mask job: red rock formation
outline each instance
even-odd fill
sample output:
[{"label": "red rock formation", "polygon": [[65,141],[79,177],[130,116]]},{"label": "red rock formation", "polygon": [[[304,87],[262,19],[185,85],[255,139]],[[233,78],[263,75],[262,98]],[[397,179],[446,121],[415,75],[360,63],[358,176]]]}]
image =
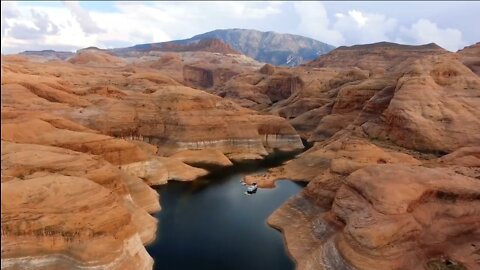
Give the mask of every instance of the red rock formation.
[{"label": "red rock formation", "polygon": [[299,148],[304,147],[294,129],[281,117],[260,115],[219,97],[186,87],[167,75],[155,73],[149,68],[137,66],[103,68],[110,58],[99,52],[84,51],[78,54],[73,64],[62,62],[54,63],[2,58],[2,247],[2,269],[21,269],[32,267],[36,269],[151,269],[153,262],[143,245],[154,240],[157,222],[150,214],[159,210],[158,194],[147,185],[163,184],[170,180],[191,181],[209,172],[203,169],[193,167],[183,163],[198,159],[195,154],[172,158],[159,156],[191,149],[216,153],[216,155],[201,155],[204,163],[217,163],[221,155],[221,165],[231,165],[230,160],[256,159],[262,158],[275,148]]},{"label": "red rock formation", "polygon": [[234,164],[221,152],[217,150],[213,149],[204,149],[202,150],[188,150],[179,152],[174,154],[170,158],[179,160],[187,164],[194,166],[213,166],[211,165],[218,166],[230,166]]},{"label": "red rock formation", "polygon": [[183,67],[183,73],[184,83],[189,86],[197,86],[203,88],[209,88],[213,86],[214,85],[213,72],[212,70],[207,69],[199,67],[191,66],[187,65]]},{"label": "red rock formation", "polygon": [[[112,136],[133,139],[140,139],[162,147],[162,153],[169,154],[178,150],[210,148],[216,148],[231,156],[241,156],[244,150],[246,154],[257,157],[263,156],[271,149],[262,144],[262,138],[265,134],[260,131],[259,125],[264,125],[265,117],[209,94],[181,86],[167,78],[148,73],[136,73],[129,76],[116,77],[114,94],[105,96],[91,90],[87,91],[81,87],[71,87],[72,83],[81,85],[81,73],[70,79],[70,74],[62,74],[62,78],[68,78],[70,81],[43,76],[45,82],[39,81],[38,85],[53,85],[61,90],[54,88],[45,88],[49,96],[53,90],[66,96],[54,99],[55,103],[40,99],[41,106],[23,103],[18,94],[21,93],[26,98],[33,98],[30,88],[19,88],[18,83],[22,84],[32,75],[16,73],[9,75],[3,86],[7,90],[1,93],[17,107],[27,110],[48,110],[65,116],[83,125]],[[296,133],[284,120],[278,117],[271,117],[268,124],[275,128],[273,135],[277,136],[277,143],[285,138],[285,146],[276,145],[280,147],[290,146],[286,143],[294,142],[293,148],[301,146],[299,138],[295,139]],[[84,72],[90,77],[85,81],[89,90],[104,83],[100,73],[98,78],[91,73]],[[149,94],[137,93],[151,88],[155,87],[155,91]],[[15,96],[11,95],[13,87],[17,87]],[[39,66],[48,72],[48,66]],[[65,106],[64,102],[68,102],[73,107]],[[112,69],[109,76],[116,75]],[[58,86],[60,82],[66,86]],[[71,72],[66,68],[64,72]]]},{"label": "red rock formation", "polygon": [[441,157],[439,160],[443,163],[453,165],[459,165],[469,167],[480,167],[480,146],[476,146],[474,147],[462,147],[451,153]]},{"label": "red rock formation", "polygon": [[[287,179],[310,182],[306,189],[307,192],[317,190],[324,190],[332,198],[340,185],[342,176],[347,175],[360,168],[371,165],[378,164],[396,163],[413,164],[420,164],[420,162],[408,154],[400,153],[378,147],[364,139],[358,138],[346,134],[325,144],[317,144],[306,152],[302,153],[295,159],[288,162],[283,166],[276,168],[270,169],[266,175],[249,176],[245,177],[246,183],[257,182],[261,186],[268,186],[278,179]],[[322,199],[327,199],[324,192]],[[318,197],[316,193],[310,197]]]},{"label": "red rock formation", "polygon": [[478,269],[478,248],[480,239],[479,222],[479,203],[478,196],[480,189],[479,183],[474,179],[457,174],[452,171],[400,165],[375,165],[358,170],[345,179],[336,195],[331,207],[321,208],[312,203],[303,195],[293,198],[273,214],[267,221],[284,232],[290,252],[297,259],[297,269],[402,269],[423,270],[431,262],[446,259],[470,269]]},{"label": "red rock formation", "polygon": [[2,267],[6,269],[23,269],[27,266],[39,269],[62,269],[74,267],[101,267],[105,269],[151,269],[153,262],[144,249],[136,227],[132,219],[127,201],[117,196],[109,190],[85,178],[52,174],[52,175],[2,182]]},{"label": "red rock formation", "polygon": [[[157,196],[147,185],[163,184],[170,180],[192,180],[209,172],[189,165],[230,165],[232,160],[260,159],[275,149],[294,150],[303,147],[296,131],[284,118],[315,145],[295,159],[262,175],[246,176],[245,181],[260,183],[261,187],[273,186],[276,179],[289,179],[309,182],[304,191],[279,208],[268,220],[269,224],[283,231],[290,252],[300,269],[364,269],[429,270],[448,261],[469,269],[479,269],[480,225],[479,185],[480,81],[475,67],[476,45],[453,54],[434,45],[412,46],[380,43],[338,49],[305,66],[293,69],[263,66],[240,55],[224,55],[207,52],[179,52],[175,55],[156,52],[131,54],[120,60],[125,67],[114,64],[107,70],[102,68],[101,52],[82,52],[78,55],[92,53],[94,61],[84,64],[32,62],[27,58],[2,57],[2,194],[8,197],[2,200],[2,262],[12,268],[26,262],[42,262],[51,267],[63,267],[92,265],[109,269],[151,269],[151,261],[141,244],[153,240],[155,221],[148,213],[159,210]],[[98,211],[111,211],[113,219],[107,223]],[[215,93],[221,97],[187,87],[183,83]],[[53,192],[58,192],[61,205],[54,205]],[[219,44],[209,42],[192,46],[214,47]],[[23,204],[35,210],[35,216],[22,208]],[[99,207],[92,210],[84,196]],[[262,110],[262,114],[235,104]],[[74,211],[80,211],[78,222]],[[86,249],[95,251],[82,253]]]},{"label": "red rock formation", "polygon": [[399,78],[396,84],[394,93],[387,108],[378,116],[363,123],[363,119],[357,121],[369,136],[384,139],[390,139],[396,144],[410,148],[425,151],[451,152],[461,147],[477,145],[480,140],[480,112],[476,109],[480,104],[478,96],[480,89],[480,78],[473,73],[453,56],[445,55],[428,57],[405,63],[410,68],[402,68],[404,75]]},{"label": "red rock formation", "polygon": [[418,57],[424,55],[436,55],[449,53],[446,50],[433,43],[417,46],[406,45],[384,42],[380,42],[378,43],[360,45],[356,45],[348,47],[342,46],[306,64],[306,66],[313,67],[334,67],[338,68],[351,67],[355,66],[361,69],[365,69],[377,74],[386,72],[389,68],[398,64],[408,58],[413,57]]},{"label": "red rock formation", "polygon": [[260,68],[259,72],[266,75],[273,75],[275,72],[275,67],[269,64],[265,64],[262,68]]},{"label": "red rock formation", "polygon": [[74,64],[89,65],[93,66],[110,67],[125,66],[126,64],[122,59],[114,56],[105,52],[88,50],[87,51],[79,52],[74,56],[68,59],[68,62]]},{"label": "red rock formation", "polygon": [[[136,267],[147,270],[152,263],[141,243],[149,243],[154,239],[157,223],[148,213],[159,211],[158,194],[140,179],[126,174],[99,156],[81,153],[62,148],[32,144],[21,144],[4,141],[2,136],[2,265],[10,269],[22,268],[27,263],[40,263],[48,268],[66,267],[76,260],[85,262],[96,260],[98,266],[111,264],[110,269],[118,269]],[[91,254],[72,251],[89,247],[98,252]],[[107,211],[113,215],[109,221],[102,219],[105,215],[97,213]],[[22,220],[15,219],[20,215]],[[32,215],[31,210],[37,214]]]},{"label": "red rock formation", "polygon": [[460,50],[457,52],[460,56],[460,58],[463,64],[468,67],[476,74],[480,77],[480,43],[476,43],[476,44],[463,48],[465,49]]},{"label": "red rock formation", "polygon": [[[479,185],[478,152],[480,128],[479,100],[480,86],[479,77],[467,66],[468,50],[454,54],[431,46],[409,47],[378,44],[338,49],[309,64],[322,69],[316,70],[307,66],[296,70],[306,86],[301,91],[269,110],[285,117],[294,116],[290,121],[315,143],[311,149],[280,167],[271,169],[265,174],[245,177],[246,182],[256,182],[263,186],[273,186],[276,179],[290,179],[310,182],[303,192],[286,203],[269,218],[268,222],[283,232],[290,252],[297,264],[297,269],[448,269],[448,264],[457,265],[459,269],[480,269],[478,253],[480,244]],[[315,72],[326,74],[316,88],[318,92],[310,91],[312,81],[307,74]],[[323,98],[315,103],[303,101],[299,97],[306,99]],[[359,69],[349,71],[339,65],[352,66]],[[302,103],[308,109],[296,113]]]}]

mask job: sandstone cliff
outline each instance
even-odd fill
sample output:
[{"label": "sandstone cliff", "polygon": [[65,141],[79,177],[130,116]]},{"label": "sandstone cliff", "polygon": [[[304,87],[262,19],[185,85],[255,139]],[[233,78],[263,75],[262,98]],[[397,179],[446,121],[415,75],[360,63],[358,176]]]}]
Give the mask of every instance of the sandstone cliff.
[{"label": "sandstone cliff", "polygon": [[80,52],[68,62],[31,61],[29,57],[2,57],[2,211],[2,269],[151,269],[154,262],[143,247],[155,239],[157,220],[150,214],[160,210],[158,194],[148,185],[161,185],[170,180],[190,181],[207,174],[207,170],[187,165],[215,164],[219,166],[231,166],[231,160],[260,159],[275,149],[292,150],[303,147],[300,137],[282,117],[262,115],[210,94],[184,86],[166,72],[161,74],[152,71],[148,60],[138,64],[92,49]]},{"label": "sandstone cliff", "polygon": [[290,161],[261,175],[246,176],[245,181],[259,183],[261,187],[272,187],[279,178],[308,182],[306,188],[272,214],[267,222],[284,233],[288,249],[300,269],[377,269],[414,270],[456,267],[469,270],[479,268],[480,226],[479,200],[480,158],[480,82],[476,63],[478,44],[452,54],[433,44],[418,46],[380,43],[339,48],[303,66],[291,69],[261,64],[241,55],[225,55],[208,52],[129,52],[117,57],[95,49],[82,51],[70,62],[46,62],[24,56],[2,56],[2,267],[9,269],[29,268],[52,269],[151,269],[152,261],[142,246],[155,238],[156,220],[149,214],[159,210],[158,195],[149,185],[161,185],[170,180],[189,181],[206,174],[211,166],[229,166],[235,161],[262,158],[274,150],[289,151],[304,148],[299,136],[313,144],[311,148]]},{"label": "sandstone cliff", "polygon": [[[305,85],[297,93],[274,105],[268,104],[264,109],[288,118],[301,134],[315,144],[312,148],[282,166],[271,169],[265,174],[244,177],[247,182],[256,182],[266,187],[273,186],[276,179],[289,179],[308,182],[307,187],[270,216],[268,223],[283,232],[290,253],[297,263],[297,269],[446,269],[453,266],[459,269],[476,269],[480,267],[478,254],[480,243],[478,203],[480,169],[478,162],[480,135],[480,81],[473,64],[475,45],[456,54],[447,52],[435,45],[413,46],[380,43],[339,49],[289,73],[298,75]],[[305,99],[303,106],[298,103],[300,96]],[[251,92],[262,92],[257,86]],[[310,74],[316,74],[312,80]],[[241,85],[248,81],[243,79]]]}]

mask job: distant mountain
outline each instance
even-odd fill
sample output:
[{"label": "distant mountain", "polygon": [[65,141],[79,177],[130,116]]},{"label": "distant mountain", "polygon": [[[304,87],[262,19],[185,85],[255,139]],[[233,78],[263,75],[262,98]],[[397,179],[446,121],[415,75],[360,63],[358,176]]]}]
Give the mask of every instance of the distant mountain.
[{"label": "distant mountain", "polygon": [[[150,44],[140,45],[142,47],[136,46],[133,47],[141,51],[148,51],[152,50],[165,51],[181,52],[192,51],[199,51],[216,52],[226,54],[239,54],[239,52],[235,51],[231,46],[223,42],[222,40],[214,38],[208,38],[197,41],[199,42],[185,43],[180,43],[176,41],[167,42]],[[123,50],[121,49],[116,52]]]},{"label": "distant mountain", "polygon": [[432,43],[421,45],[411,45],[388,42],[382,41],[384,42],[379,42],[368,44],[360,44],[349,46],[340,46],[335,50],[364,50],[387,49],[402,50],[407,51],[409,50],[414,51],[424,50],[422,51],[431,50],[439,50],[444,51],[444,49],[436,44]]},{"label": "distant mountain", "polygon": [[135,51],[165,50],[165,44],[190,45],[209,39],[217,39],[222,41],[230,46],[235,50],[255,59],[264,62],[276,65],[295,66],[308,61],[315,59],[319,56],[328,53],[336,47],[310,38],[297,35],[287,34],[282,34],[274,32],[263,32],[255,30],[237,29],[225,29],[223,30],[217,30],[197,35],[188,39],[159,43],[142,44],[127,48],[117,49],[113,51],[120,54]]},{"label": "distant mountain", "polygon": [[34,56],[39,56],[44,57],[48,59],[56,59],[65,60],[70,57],[71,57],[76,53],[64,51],[44,50],[40,50],[42,51],[26,51],[19,53],[23,55]]}]

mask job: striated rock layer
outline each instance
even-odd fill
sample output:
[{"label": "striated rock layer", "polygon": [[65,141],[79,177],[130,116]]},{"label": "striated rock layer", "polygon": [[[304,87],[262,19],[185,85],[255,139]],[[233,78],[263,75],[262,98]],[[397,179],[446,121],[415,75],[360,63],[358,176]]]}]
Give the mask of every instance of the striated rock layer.
[{"label": "striated rock layer", "polygon": [[133,176],[126,174],[99,156],[81,153],[63,148],[33,144],[20,144],[2,141],[2,269],[59,269],[81,267],[88,269],[150,269],[153,262],[142,245],[154,241],[157,221],[148,214],[160,210],[158,194],[141,180]]},{"label": "striated rock layer", "polygon": [[302,194],[289,200],[269,218],[268,223],[284,232],[289,251],[296,260],[298,269],[424,269],[433,260],[445,258],[460,264],[468,269],[478,269],[479,224],[480,220],[478,195],[480,187],[476,179],[460,175],[451,171],[399,165],[375,165],[358,170],[348,177],[339,189],[331,206],[327,208],[323,208],[312,202],[307,194]]},{"label": "striated rock layer", "polygon": [[107,189],[84,178],[65,176],[48,175],[50,176],[10,181],[2,184],[2,269],[147,269],[151,269],[153,262],[143,247],[141,238],[129,213],[128,206]]},{"label": "striated rock layer", "polygon": [[[480,80],[475,68],[475,45],[455,53],[449,53],[435,45],[414,46],[380,43],[338,49],[290,73],[296,73],[305,84],[296,93],[264,109],[288,118],[304,138],[314,143],[313,147],[282,166],[268,170],[265,174],[246,176],[245,182],[256,182],[265,187],[273,186],[275,180],[288,179],[308,182],[307,187],[298,195],[287,202],[269,217],[268,223],[283,232],[289,252],[297,264],[297,269],[400,270],[464,269],[480,269],[480,181],[479,147],[480,143]],[[312,80],[309,74],[325,74],[320,81]],[[246,75],[235,79],[239,86],[248,81]],[[299,96],[311,103],[299,103]],[[261,91],[257,86],[252,92]]]},{"label": "striated rock layer", "polygon": [[[6,70],[2,84],[5,108],[13,108],[17,111],[34,111],[45,112],[68,119],[103,134],[130,140],[140,140],[158,146],[158,154],[169,155],[179,150],[213,148],[237,159],[243,156],[260,158],[275,148],[290,149],[304,148],[295,130],[282,118],[269,115],[262,115],[210,94],[179,85],[149,72],[128,73],[121,69],[109,69],[109,74],[104,74],[84,65],[78,67],[66,64],[58,76],[50,74],[56,68],[45,63],[27,63],[28,69],[24,69],[22,64],[7,62],[3,64]],[[36,101],[26,103],[28,99]],[[16,139],[19,134],[12,134]],[[30,82],[36,80],[35,85]]]},{"label": "striated rock layer", "polygon": [[[2,196],[2,263],[8,269],[151,269],[152,262],[142,245],[153,241],[157,224],[151,213],[159,210],[158,195],[148,186],[163,184],[170,180],[189,181],[206,174],[211,166],[230,166],[234,160],[261,159],[274,150],[289,151],[304,148],[300,137],[314,145],[294,159],[263,174],[244,177],[247,183],[257,182],[262,187],[273,187],[276,180],[289,179],[308,182],[307,187],[272,214],[267,222],[284,233],[288,249],[300,269],[363,269],[428,270],[454,267],[471,270],[480,268],[480,167],[480,81],[476,64],[478,44],[453,54],[433,44],[412,47],[388,42],[339,48],[305,65],[290,69],[261,64],[239,55],[184,51],[180,52],[125,52],[121,58],[93,48],[81,51],[68,62],[48,62],[23,56],[2,56]],[[214,42],[202,44],[215,47],[220,44]]]},{"label": "striated rock layer", "polygon": [[[224,166],[232,166],[232,160],[261,159],[274,149],[291,150],[304,148],[300,138],[291,125],[281,117],[261,114],[241,107],[220,97],[184,86],[167,72],[159,74],[146,63],[132,63],[130,59],[116,57],[94,47],[79,52],[67,62],[31,61],[30,57],[2,56],[2,133],[2,164],[1,239],[2,269],[152,269],[153,261],[143,246],[155,240],[157,221],[151,214],[160,210],[158,194],[149,186],[165,184],[169,180],[190,181],[207,174],[207,170],[194,167],[202,164]],[[175,59],[170,59],[173,65],[179,64]]]}]

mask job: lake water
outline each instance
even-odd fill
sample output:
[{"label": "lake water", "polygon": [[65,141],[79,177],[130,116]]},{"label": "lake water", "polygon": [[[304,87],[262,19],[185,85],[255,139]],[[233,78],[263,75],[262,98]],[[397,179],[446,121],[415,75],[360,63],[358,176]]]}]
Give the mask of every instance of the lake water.
[{"label": "lake water", "polygon": [[229,168],[224,168],[209,176],[192,182],[170,182],[166,185],[158,188],[162,209],[156,216],[159,220],[159,226],[156,241],[147,247],[148,252],[155,259],[154,269],[171,270],[218,270],[294,270],[294,264],[287,254],[281,233],[265,224],[268,216],[292,195],[296,194],[303,188],[302,184],[285,180],[277,182],[277,187],[273,189],[259,189],[255,195],[245,195],[246,186],[241,185],[242,175],[264,171],[269,167],[275,166],[292,156],[277,154],[262,162],[246,163]]}]

